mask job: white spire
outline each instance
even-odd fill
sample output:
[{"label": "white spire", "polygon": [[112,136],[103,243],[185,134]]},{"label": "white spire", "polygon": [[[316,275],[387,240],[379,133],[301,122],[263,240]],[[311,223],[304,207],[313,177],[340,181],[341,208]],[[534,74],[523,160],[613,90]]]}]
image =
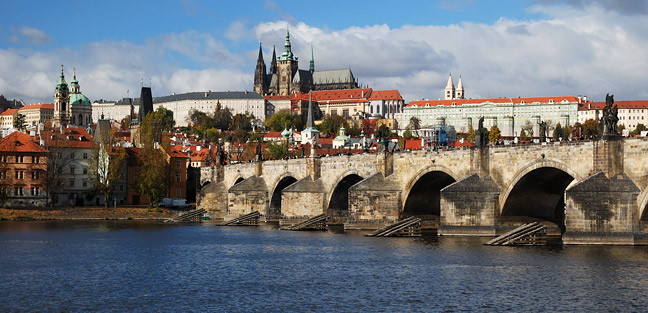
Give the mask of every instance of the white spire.
[{"label": "white spire", "polygon": [[456,91],[456,98],[459,99],[465,99],[465,94],[462,79],[461,75],[460,75]]},{"label": "white spire", "polygon": [[451,73],[450,74],[448,80],[448,82],[445,88],[445,100],[451,100],[455,98],[455,89],[452,78]]}]

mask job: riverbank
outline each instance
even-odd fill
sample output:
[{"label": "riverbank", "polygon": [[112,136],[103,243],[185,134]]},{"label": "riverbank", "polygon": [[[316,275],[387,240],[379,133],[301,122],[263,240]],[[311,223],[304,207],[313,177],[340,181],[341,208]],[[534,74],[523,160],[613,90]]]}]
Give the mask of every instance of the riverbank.
[{"label": "riverbank", "polygon": [[137,207],[87,207],[65,207],[16,209],[0,208],[0,220],[10,220],[14,221],[25,220],[76,220],[109,219],[130,219],[163,220],[177,216],[177,211],[159,208]]}]

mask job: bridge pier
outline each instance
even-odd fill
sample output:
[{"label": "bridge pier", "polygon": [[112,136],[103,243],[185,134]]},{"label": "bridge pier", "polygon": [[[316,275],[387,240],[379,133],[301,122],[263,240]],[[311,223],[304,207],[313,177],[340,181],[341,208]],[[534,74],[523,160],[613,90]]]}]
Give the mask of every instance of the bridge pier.
[{"label": "bridge pier", "polygon": [[285,188],[282,192],[281,206],[282,208],[282,214],[285,219],[307,219],[322,214],[326,213],[326,194],[324,191],[324,186],[320,179],[313,180],[311,176],[307,176],[307,177]]},{"label": "bridge pier", "polygon": [[500,190],[490,176],[481,178],[478,174],[473,174],[442,189],[441,190],[441,220],[438,231],[440,235],[460,235],[483,236],[495,236],[499,213],[499,200]]},{"label": "bridge pier", "polygon": [[566,204],[565,221],[566,231],[563,235],[563,244],[589,244],[632,245],[636,243],[635,236],[641,237],[639,226],[639,213],[637,203],[637,197],[640,190],[624,172],[608,179],[603,172],[598,172],[566,190]]},{"label": "bridge pier", "polygon": [[257,211],[258,211],[262,214],[267,214],[268,204],[268,189],[263,178],[255,176],[253,176],[233,186],[228,191],[228,201],[227,214],[224,219],[227,220]]},{"label": "bridge pier", "polygon": [[349,216],[345,225],[345,229],[378,229],[390,224],[397,222],[400,216],[399,212],[403,205],[401,198],[401,187],[389,177],[385,177],[381,171],[371,176],[352,186],[349,190]]}]

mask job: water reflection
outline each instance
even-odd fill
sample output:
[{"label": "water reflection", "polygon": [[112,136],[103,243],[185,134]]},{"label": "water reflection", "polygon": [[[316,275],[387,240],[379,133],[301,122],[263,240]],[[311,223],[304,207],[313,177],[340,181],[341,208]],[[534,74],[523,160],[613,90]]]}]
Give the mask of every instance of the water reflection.
[{"label": "water reflection", "polygon": [[391,311],[643,311],[644,293],[648,288],[647,247],[558,246],[534,247],[494,247],[482,245],[486,238],[470,237],[366,238],[362,232],[302,232],[280,231],[276,226],[252,227],[220,227],[208,224],[174,225],[136,221],[53,222],[0,222],[0,270],[2,275],[0,311],[218,311],[222,312],[275,311],[377,312]]}]

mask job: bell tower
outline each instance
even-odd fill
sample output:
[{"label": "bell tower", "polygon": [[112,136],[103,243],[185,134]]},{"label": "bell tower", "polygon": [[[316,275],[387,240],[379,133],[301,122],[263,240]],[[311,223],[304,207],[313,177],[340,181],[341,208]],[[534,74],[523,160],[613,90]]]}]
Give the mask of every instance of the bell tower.
[{"label": "bell tower", "polygon": [[277,69],[279,81],[279,86],[278,91],[279,95],[289,95],[292,91],[292,79],[294,75],[298,69],[298,58],[294,56],[291,50],[290,35],[288,29],[286,35],[286,40],[284,46],[284,51],[278,59],[277,65]]},{"label": "bell tower", "polygon": [[54,101],[54,118],[53,120],[54,126],[66,126],[70,118],[69,91],[69,89],[64,76],[64,67],[65,66],[61,65],[61,69],[60,78],[55,90]]}]

